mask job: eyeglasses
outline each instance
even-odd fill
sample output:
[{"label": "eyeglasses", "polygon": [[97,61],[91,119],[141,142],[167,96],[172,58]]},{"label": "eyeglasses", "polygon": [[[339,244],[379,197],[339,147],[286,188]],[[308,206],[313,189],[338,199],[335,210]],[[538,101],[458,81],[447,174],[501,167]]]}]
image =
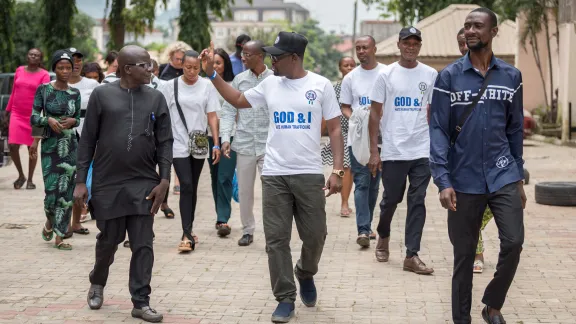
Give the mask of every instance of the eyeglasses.
[{"label": "eyeglasses", "polygon": [[126,66],[136,66],[141,67],[147,70],[151,68],[153,65],[153,63],[151,62],[142,62],[144,63],[140,63],[126,64]]},{"label": "eyeglasses", "polygon": [[277,55],[271,55],[271,59],[274,64],[282,59],[292,55],[294,53],[283,53],[285,54]]},{"label": "eyeglasses", "polygon": [[256,55],[258,54],[254,54],[243,52],[241,52],[241,56],[247,58],[249,58]]}]

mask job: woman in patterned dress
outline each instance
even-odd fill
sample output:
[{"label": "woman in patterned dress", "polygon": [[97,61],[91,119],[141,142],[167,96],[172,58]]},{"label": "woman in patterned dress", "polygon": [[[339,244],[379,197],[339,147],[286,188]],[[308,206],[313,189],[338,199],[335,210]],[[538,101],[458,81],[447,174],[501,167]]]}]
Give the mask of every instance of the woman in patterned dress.
[{"label": "woman in patterned dress", "polygon": [[[345,174],[342,180],[341,199],[341,210],[340,215],[343,217],[349,217],[352,211],[349,207],[348,201],[352,188],[353,181],[352,180],[352,174],[350,168],[350,161],[349,150],[347,142],[348,134],[348,119],[343,116],[340,116],[341,126],[344,142],[344,168]],[[342,74],[342,78],[356,67],[356,63],[352,57],[342,57],[339,62],[339,69]],[[330,143],[328,141],[322,150],[322,160],[324,165],[333,166],[333,158]],[[341,79],[333,86],[339,103],[340,100],[341,84]]]},{"label": "woman in patterned dress", "polygon": [[[67,82],[72,72],[73,62],[71,57],[66,51],[60,50],[54,53],[51,66],[56,75],[56,81],[38,86],[35,96],[31,121],[32,126],[46,127],[46,137],[42,139],[41,152],[41,162],[45,191],[44,208],[47,219],[42,232],[42,238],[46,241],[50,241],[55,231],[56,235],[54,247],[60,250],[71,250],[72,246],[62,240],[67,232],[70,221],[73,203],[74,182],[76,171],[77,138],[75,128],[80,124],[80,104],[81,100],[79,90],[69,87]],[[35,138],[33,148],[37,148],[39,140]]]}]

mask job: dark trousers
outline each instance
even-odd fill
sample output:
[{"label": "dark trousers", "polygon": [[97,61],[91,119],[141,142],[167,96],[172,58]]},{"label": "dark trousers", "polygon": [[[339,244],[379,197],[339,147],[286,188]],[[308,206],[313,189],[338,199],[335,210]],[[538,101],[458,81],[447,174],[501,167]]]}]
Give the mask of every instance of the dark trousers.
[{"label": "dark trousers", "polygon": [[515,275],[520,258],[524,236],[523,213],[522,203],[517,184],[512,183],[491,194],[468,194],[457,192],[457,212],[448,211],[448,229],[450,240],[453,246],[454,260],[454,265],[452,281],[452,312],[454,323],[461,324],[467,324],[471,323],[470,311],[472,298],[473,266],[483,214],[488,204],[494,216],[500,240],[500,250],[495,276],[486,288],[482,302],[492,308],[500,310],[504,303],[506,295]]},{"label": "dark trousers", "polygon": [[[296,287],[294,279],[294,274],[301,279],[310,279],[318,272],[318,267],[326,237],[327,231],[325,207],[324,178],[323,174],[307,174],[305,175],[271,176],[261,176],[262,184],[263,223],[272,290],[278,302],[294,302],[296,298]],[[290,245],[293,218],[295,221],[299,236],[303,243],[300,257],[294,270],[293,266]]]},{"label": "dark trousers", "polygon": [[380,204],[381,209],[379,222],[377,230],[380,237],[385,238],[390,236],[391,227],[391,223],[398,204],[402,202],[404,194],[406,190],[406,181],[408,177],[409,183],[407,198],[407,215],[405,229],[405,236],[406,254],[409,258],[415,255],[420,251],[420,244],[426,217],[426,213],[425,202],[426,192],[431,176],[428,158],[405,161],[386,161],[382,162],[382,181],[384,188],[383,198]]},{"label": "dark trousers", "polygon": [[188,240],[193,241],[192,232],[193,224],[197,202],[198,185],[200,176],[206,159],[197,159],[191,156],[185,158],[174,158],[173,163],[176,173],[180,181],[180,199],[179,204],[183,231],[182,240],[185,236]]},{"label": "dark trousers", "polygon": [[[236,152],[232,151],[231,150],[229,159],[222,155],[218,164],[212,165],[213,161],[211,156],[209,156],[208,161],[210,166],[211,182],[213,196],[217,217],[217,223],[227,223],[230,218],[232,210],[231,204],[233,187],[232,183],[236,166]],[[212,137],[209,137],[209,147],[213,147],[214,143]],[[232,144],[233,138],[232,136],[230,141]]]},{"label": "dark trousers", "polygon": [[119,244],[123,242],[125,238],[126,232],[128,232],[132,254],[129,273],[129,290],[132,297],[132,301],[135,308],[141,308],[149,305],[149,296],[151,292],[150,284],[154,260],[153,245],[153,229],[154,217],[151,215],[131,215],[108,220],[97,220],[96,225],[100,232],[97,236],[96,249],[96,261],[94,267],[89,276],[91,284],[106,286],[109,273],[109,269],[114,260],[114,256]]}]

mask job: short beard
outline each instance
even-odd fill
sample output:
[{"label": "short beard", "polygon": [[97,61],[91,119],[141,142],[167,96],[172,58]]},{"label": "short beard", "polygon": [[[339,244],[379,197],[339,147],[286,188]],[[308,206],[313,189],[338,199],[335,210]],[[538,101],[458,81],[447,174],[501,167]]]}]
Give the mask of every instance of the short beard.
[{"label": "short beard", "polygon": [[468,50],[474,52],[479,51],[487,47],[488,44],[481,41],[479,41],[479,42],[472,46],[467,42],[466,43]]}]

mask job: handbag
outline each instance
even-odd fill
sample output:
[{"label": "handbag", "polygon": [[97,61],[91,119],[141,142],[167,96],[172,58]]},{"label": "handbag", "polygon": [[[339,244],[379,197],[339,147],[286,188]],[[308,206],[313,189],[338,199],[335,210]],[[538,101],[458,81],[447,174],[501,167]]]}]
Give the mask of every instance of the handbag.
[{"label": "handbag", "polygon": [[[33,138],[35,138],[44,139],[49,137],[49,127],[47,126],[34,126],[33,124],[31,134]],[[42,85],[43,89],[42,93],[43,101],[42,112],[42,116],[46,116],[45,110],[46,112],[46,90],[47,84]]]},{"label": "handbag", "polygon": [[189,132],[186,121],[180,105],[178,101],[178,78],[174,78],[174,95],[175,101],[179,115],[188,133],[189,139],[188,151],[192,156],[205,158],[208,154],[209,149],[209,145],[207,133],[204,131],[197,131]]},{"label": "handbag", "polygon": [[453,147],[461,131],[463,126],[467,120],[474,110],[485,91],[488,85],[492,70],[490,69],[485,76],[481,89],[478,94],[474,99],[472,103],[468,106],[466,111],[460,116],[457,126],[455,128],[455,132],[452,133],[450,139],[450,147]]}]

